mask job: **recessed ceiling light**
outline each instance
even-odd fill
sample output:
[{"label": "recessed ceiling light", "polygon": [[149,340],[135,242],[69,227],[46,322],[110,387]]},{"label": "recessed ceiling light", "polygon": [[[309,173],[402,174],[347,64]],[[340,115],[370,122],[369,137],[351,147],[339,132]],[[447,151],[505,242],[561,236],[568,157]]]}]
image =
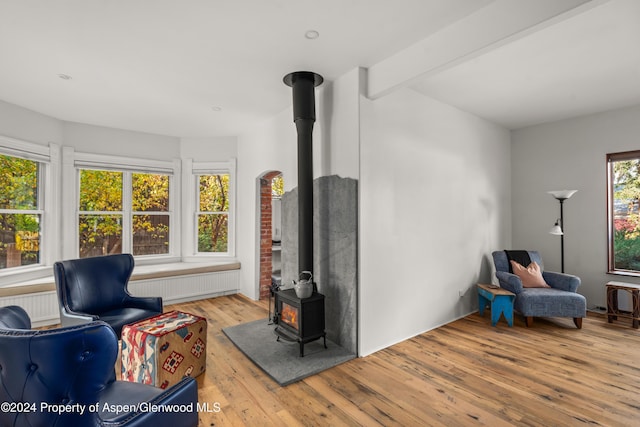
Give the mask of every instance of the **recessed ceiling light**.
[{"label": "recessed ceiling light", "polygon": [[71,80],[72,78],[72,76],[66,74],[60,73],[59,72],[58,76],[60,79],[67,80]]},{"label": "recessed ceiling light", "polygon": [[218,106],[212,106],[211,109],[216,112],[222,111],[222,107]]},{"label": "recessed ceiling light", "polygon": [[305,33],[305,37],[308,39],[312,40],[313,39],[317,39],[319,36],[319,32],[315,30],[310,30]]}]

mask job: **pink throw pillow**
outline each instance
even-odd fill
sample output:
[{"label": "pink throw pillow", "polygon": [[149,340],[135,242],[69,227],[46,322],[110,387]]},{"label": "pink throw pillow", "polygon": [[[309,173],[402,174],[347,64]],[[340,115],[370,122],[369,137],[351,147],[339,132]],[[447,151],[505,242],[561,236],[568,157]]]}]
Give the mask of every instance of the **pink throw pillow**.
[{"label": "pink throw pillow", "polygon": [[543,279],[541,270],[539,266],[535,261],[530,264],[526,268],[517,262],[510,259],[510,261],[514,275],[515,274],[520,278],[524,288],[548,288],[550,287]]}]

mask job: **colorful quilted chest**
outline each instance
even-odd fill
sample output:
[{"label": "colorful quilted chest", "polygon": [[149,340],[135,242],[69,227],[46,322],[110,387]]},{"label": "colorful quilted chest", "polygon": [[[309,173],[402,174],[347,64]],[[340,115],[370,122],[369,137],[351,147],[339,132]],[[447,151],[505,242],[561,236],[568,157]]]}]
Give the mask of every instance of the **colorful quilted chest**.
[{"label": "colorful quilted chest", "polygon": [[122,331],[122,379],[129,381],[153,385],[164,389],[180,381],[181,377],[188,376],[196,377],[206,370],[206,347],[207,325],[205,318],[178,311],[172,311],[129,325],[125,325]]}]

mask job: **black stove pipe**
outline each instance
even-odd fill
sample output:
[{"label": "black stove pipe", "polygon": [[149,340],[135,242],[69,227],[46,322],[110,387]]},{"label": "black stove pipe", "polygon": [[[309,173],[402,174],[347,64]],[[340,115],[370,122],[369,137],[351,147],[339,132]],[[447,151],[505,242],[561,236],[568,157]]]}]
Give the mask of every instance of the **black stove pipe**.
[{"label": "black stove pipe", "polygon": [[299,272],[308,271],[313,273],[313,172],[312,139],[313,126],[315,121],[315,87],[323,83],[323,77],[313,72],[300,71],[287,74],[283,80],[286,85],[292,87],[293,97],[293,115],[298,137],[298,217],[299,225],[298,248]]}]

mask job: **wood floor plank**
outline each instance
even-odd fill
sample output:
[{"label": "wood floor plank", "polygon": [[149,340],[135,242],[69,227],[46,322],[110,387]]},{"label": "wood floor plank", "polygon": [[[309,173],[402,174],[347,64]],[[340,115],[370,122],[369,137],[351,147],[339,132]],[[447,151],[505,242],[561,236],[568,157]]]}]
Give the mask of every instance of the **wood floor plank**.
[{"label": "wood floor plank", "polygon": [[309,385],[331,401],[334,406],[344,412],[344,417],[345,423],[354,426],[366,425],[367,426],[381,425],[378,421],[360,408],[363,401],[362,399],[352,400],[350,393],[345,391],[345,387],[341,386],[341,381],[350,381],[342,375],[335,377],[335,369],[325,375],[316,375],[309,378],[306,381]]}]

